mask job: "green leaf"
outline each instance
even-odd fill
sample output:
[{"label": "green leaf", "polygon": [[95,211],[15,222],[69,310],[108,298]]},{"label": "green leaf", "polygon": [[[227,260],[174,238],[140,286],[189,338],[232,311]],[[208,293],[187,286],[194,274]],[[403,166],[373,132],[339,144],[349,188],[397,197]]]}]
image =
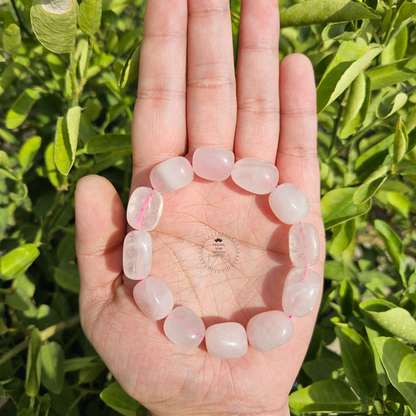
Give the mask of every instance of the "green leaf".
[{"label": "green leaf", "polygon": [[356,229],[355,220],[354,218],[343,223],[338,225],[334,228],[332,237],[331,242],[330,250],[329,250],[331,254],[337,254],[341,253],[347,249],[351,242],[354,238]]},{"label": "green leaf", "polygon": [[364,214],[371,208],[371,201],[366,201],[365,203],[357,205],[353,202],[353,197],[355,190],[354,188],[342,188],[332,190],[325,194],[321,201],[322,216],[326,229],[331,228],[336,225],[340,224],[351,219]]},{"label": "green leaf", "polygon": [[381,337],[376,339],[375,340],[375,344],[384,367],[385,367],[389,379],[393,385],[402,395],[407,401],[413,412],[416,412],[416,353],[410,348],[397,340],[385,337]]},{"label": "green leaf", "polygon": [[292,409],[302,412],[309,413],[321,412],[324,413],[350,413],[361,412],[362,407],[361,402],[344,381],[333,379],[328,379],[313,384],[292,393],[289,397],[289,404]]},{"label": "green leaf", "polygon": [[407,118],[405,124],[406,130],[409,135],[416,126],[416,105],[415,105],[410,113]]},{"label": "green leaf", "polygon": [[29,347],[28,354],[27,366],[26,371],[26,382],[25,386],[26,394],[31,397],[36,397],[39,392],[41,375],[41,357],[40,353],[42,342],[41,333],[36,327],[31,334]]},{"label": "green leaf", "polygon": [[395,23],[395,27],[398,27],[408,19],[412,18],[416,13],[416,4],[412,3],[405,1],[407,2],[403,2],[402,6],[400,8],[398,16]]},{"label": "green leaf", "polygon": [[51,398],[49,394],[45,394],[40,400],[40,401],[36,410],[36,416],[48,416],[51,405]]},{"label": "green leaf", "polygon": [[56,281],[58,285],[65,289],[73,292],[79,294],[80,290],[80,281],[78,269],[77,265],[73,264],[63,264],[59,268],[55,268],[55,272],[54,276]]},{"label": "green leaf", "polygon": [[24,143],[19,152],[19,160],[21,167],[22,165],[23,172],[27,171],[30,167],[41,145],[42,140],[40,136],[35,136],[30,138]]},{"label": "green leaf", "polygon": [[28,268],[39,255],[40,253],[36,245],[32,244],[25,244],[7,253],[7,254],[0,258],[0,278],[3,280],[10,280],[22,273]]},{"label": "green leaf", "polygon": [[377,67],[367,71],[371,81],[371,86],[372,90],[377,90],[388,86],[397,84],[408,80],[416,76],[416,57],[411,57],[391,64]]},{"label": "green leaf", "polygon": [[374,195],[384,182],[387,178],[387,173],[389,169],[389,166],[381,166],[375,171],[365,180],[361,186],[356,189],[353,196],[353,200],[355,204],[361,204],[369,200]]},{"label": "green leaf", "polygon": [[18,287],[13,293],[6,296],[7,303],[15,309],[24,312],[29,312],[31,316],[36,310],[36,308],[31,300],[29,296],[26,292],[22,287]]},{"label": "green leaf", "polygon": [[408,32],[407,27],[403,27],[398,33],[385,48],[380,57],[381,63],[382,65],[386,65],[400,60],[404,57],[407,47],[408,37]]},{"label": "green leaf", "polygon": [[409,140],[405,125],[403,122],[402,117],[400,116],[397,123],[395,133],[393,145],[393,163],[396,164],[400,162],[407,151],[408,145]]},{"label": "green leaf", "polygon": [[343,93],[362,71],[370,65],[374,58],[383,51],[383,47],[377,44],[371,44],[366,47],[359,45],[352,41],[344,41],[339,48],[333,60],[326,70],[322,79],[317,88],[317,109],[318,113],[322,112],[325,108]]},{"label": "green leaf", "polygon": [[375,111],[376,117],[383,120],[391,116],[401,109],[406,103],[408,98],[406,94],[402,93],[397,93],[397,91],[386,91],[379,103]]},{"label": "green leaf", "polygon": [[333,374],[338,372],[342,367],[342,363],[339,361],[328,359],[318,358],[310,361],[303,362],[302,368],[309,377],[315,382],[327,379],[333,378]]},{"label": "green leaf", "polygon": [[339,304],[341,308],[341,311],[344,316],[351,316],[353,311],[354,299],[354,293],[353,288],[349,280],[343,280],[340,287],[339,291],[339,295],[340,299]]},{"label": "green leaf", "polygon": [[392,230],[388,224],[380,220],[375,220],[374,224],[380,236],[383,240],[385,244],[388,253],[394,265],[402,276],[404,272],[406,267],[405,261],[405,257],[403,253],[403,245],[396,233]]},{"label": "green leaf", "polygon": [[139,70],[140,56],[142,41],[140,41],[134,48],[128,57],[124,65],[120,75],[119,84],[121,88],[124,88],[138,77]]},{"label": "green leaf", "polygon": [[394,135],[390,135],[369,149],[359,156],[355,163],[355,169],[359,175],[360,174],[370,171],[369,175],[374,172],[374,167],[382,165],[385,158],[388,155],[390,146],[393,144],[394,139]]},{"label": "green leaf", "polygon": [[362,31],[363,29],[356,31],[354,25],[350,22],[346,21],[346,22],[335,23],[327,25],[322,33],[322,41],[337,40],[351,40],[356,38]]},{"label": "green leaf", "polygon": [[346,376],[351,386],[358,395],[362,398],[372,398],[377,391],[378,385],[377,375],[374,363],[373,355],[368,345],[362,337],[355,331],[352,328],[336,326],[335,332],[340,342],[342,359]]},{"label": "green leaf", "polygon": [[67,177],[63,176],[56,168],[54,157],[55,152],[54,151],[54,146],[55,148],[54,141],[48,144],[45,150],[44,158],[45,162],[45,173],[52,185],[58,190],[62,190],[67,189],[67,181],[68,183]]},{"label": "green leaf", "polygon": [[361,72],[353,82],[351,86],[351,90],[347,102],[339,136],[342,139],[346,138],[352,134],[365,120],[371,96],[371,83],[369,78],[365,72]]},{"label": "green leaf", "polygon": [[59,394],[63,388],[64,378],[64,352],[61,346],[56,342],[50,342],[41,346],[41,355],[42,369],[41,374],[42,384],[48,389],[55,393]]},{"label": "green leaf", "polygon": [[123,134],[111,134],[113,133],[92,137],[94,138],[90,139],[85,148],[85,152],[88,154],[95,154],[107,152],[113,152],[119,150],[131,149],[131,135]]},{"label": "green leaf", "polygon": [[332,23],[346,21],[351,21],[367,19],[379,19],[380,17],[376,12],[363,3],[349,0],[310,0],[293,6],[282,12],[280,17],[281,27],[294,26],[304,26],[323,23]]},{"label": "green leaf", "polygon": [[386,196],[388,203],[394,207],[398,212],[406,218],[408,217],[410,208],[410,202],[408,198],[400,193],[395,191],[389,191]]},{"label": "green leaf", "polygon": [[22,46],[21,34],[20,29],[18,25],[14,23],[8,25],[5,29],[3,33],[3,43],[4,49],[7,54],[11,56],[16,56]]},{"label": "green leaf", "polygon": [[79,129],[81,113],[81,108],[77,106],[68,110],[66,117],[58,117],[55,139],[54,159],[57,168],[61,174],[67,176],[75,160],[78,141]]},{"label": "green leaf", "polygon": [[109,406],[120,413],[126,416],[136,416],[136,410],[139,406],[138,402],[129,396],[121,387],[118,382],[114,382],[102,391],[100,395],[101,399]]},{"label": "green leaf", "polygon": [[86,357],[78,357],[70,359],[65,360],[65,367],[64,372],[78,371],[84,368],[86,368],[94,366],[98,362],[102,362],[102,361],[99,357],[95,356],[90,356]]},{"label": "green leaf", "polygon": [[77,26],[77,5],[76,0],[65,0],[57,2],[48,2],[40,0],[33,0],[33,4],[30,11],[30,16],[33,30],[40,43],[47,49],[55,53],[71,53],[75,45]]},{"label": "green leaf", "polygon": [[100,26],[101,22],[102,4],[102,0],[83,0],[79,8],[78,23],[82,31],[88,36],[92,37],[98,30]]},{"label": "green leaf", "polygon": [[402,308],[396,307],[389,310],[381,312],[366,311],[375,322],[381,327],[387,331],[411,343],[416,344],[416,323],[415,321],[408,311]]},{"label": "green leaf", "polygon": [[85,383],[89,383],[96,379],[106,368],[106,366],[103,362],[99,362],[87,367],[85,367],[80,371],[79,376],[79,381],[78,379],[79,384]]},{"label": "green leaf", "polygon": [[17,79],[22,79],[26,75],[26,71],[24,66],[16,62],[13,62],[5,68],[1,74],[0,79],[0,97],[6,89]]},{"label": "green leaf", "polygon": [[327,280],[328,279],[339,281],[343,281],[345,278],[345,269],[343,264],[339,262],[331,260],[325,262],[324,276]]},{"label": "green leaf", "polygon": [[31,109],[34,104],[41,96],[39,90],[31,89],[26,89],[9,110],[6,116],[6,127],[9,129],[13,129],[21,125],[27,117]]}]

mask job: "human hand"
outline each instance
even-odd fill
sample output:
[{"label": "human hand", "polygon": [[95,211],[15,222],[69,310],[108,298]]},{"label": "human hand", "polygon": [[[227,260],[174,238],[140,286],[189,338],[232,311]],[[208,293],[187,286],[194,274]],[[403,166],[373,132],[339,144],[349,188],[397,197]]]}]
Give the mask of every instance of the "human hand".
[{"label": "human hand", "polygon": [[[306,57],[296,54],[286,57],[279,66],[278,38],[279,28],[278,5],[276,0],[242,1],[237,79],[235,84],[229,0],[148,0],[141,56],[138,96],[135,108],[132,136],[134,170],[131,189],[149,185],[149,172],[155,165],[174,156],[192,154],[199,146],[213,146],[233,150],[237,160],[246,157],[257,157],[275,162],[280,174],[279,183],[292,183],[302,189],[312,208],[306,220],[316,225],[321,239],[321,259],[314,268],[322,277],[325,253],[324,232],[320,212],[320,182],[316,148],[317,125],[313,69]],[[123,284],[122,249],[126,230],[125,211],[113,186],[104,178],[90,176],[79,180],[76,195],[77,253],[81,279],[80,309],[82,326],[87,336],[114,376],[128,393],[157,415],[287,415],[289,393],[301,365],[311,337],[319,305],[306,318],[293,318],[294,333],[289,342],[277,349],[262,354],[250,347],[242,358],[225,360],[210,356],[203,345],[188,351],[175,345],[163,333],[162,324],[149,319],[136,307],[130,286]],[[201,316],[206,326],[225,321],[238,322],[245,326],[253,315],[269,310],[282,310],[281,299],[285,277],[292,266],[288,254],[288,226],[279,222],[268,207],[268,196],[253,195],[238,187],[229,179],[223,182],[209,182],[196,177],[188,187],[164,196],[164,210],[158,226],[151,233],[153,244],[152,274],[162,279],[172,291],[176,304],[188,307]],[[202,243],[214,231],[235,238],[240,252],[238,261],[230,270],[220,273],[209,272],[200,261],[199,250]]]}]

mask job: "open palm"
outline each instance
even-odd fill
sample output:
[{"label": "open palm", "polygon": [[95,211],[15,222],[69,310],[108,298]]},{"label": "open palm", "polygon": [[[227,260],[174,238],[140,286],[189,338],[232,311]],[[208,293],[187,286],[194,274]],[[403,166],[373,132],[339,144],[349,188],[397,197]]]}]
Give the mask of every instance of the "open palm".
[{"label": "open palm", "polygon": [[[316,155],[316,120],[314,80],[311,65],[304,56],[295,54],[285,58],[279,66],[278,37],[278,6],[276,0],[242,1],[237,79],[235,84],[230,16],[228,0],[148,0],[141,56],[138,97],[136,104],[132,135],[134,169],[132,187],[149,186],[149,171],[158,163],[175,156],[192,154],[199,146],[212,146],[234,150],[237,160],[246,157],[258,157],[275,163],[280,173],[279,183],[292,183],[301,188],[310,202],[311,212],[305,221],[315,223],[321,237],[321,260],[314,268],[322,277],[325,248],[319,201],[319,170]],[[125,211],[113,186],[104,178],[89,176],[79,181],[76,194],[77,250],[81,279],[80,310],[84,331],[112,373],[128,393],[157,415],[263,415],[288,414],[288,396],[309,344],[318,307],[306,318],[293,318],[294,334],[290,341],[278,349],[263,353],[251,349],[242,358],[225,360],[209,356],[204,345],[192,350],[181,349],[166,338],[163,332],[163,321],[152,321],[142,314],[133,300],[131,282],[123,284],[122,247],[126,230]],[[201,316],[206,326],[221,322],[238,322],[245,326],[253,315],[269,310],[281,310],[281,299],[285,277],[292,266],[288,254],[288,226],[279,222],[269,208],[267,196],[253,195],[239,188],[229,179],[223,182],[209,182],[196,177],[188,187],[164,196],[164,210],[158,226],[152,231],[153,257],[151,274],[162,279],[172,291],[176,304],[188,307]],[[204,245],[221,235],[227,260],[207,255]]]}]

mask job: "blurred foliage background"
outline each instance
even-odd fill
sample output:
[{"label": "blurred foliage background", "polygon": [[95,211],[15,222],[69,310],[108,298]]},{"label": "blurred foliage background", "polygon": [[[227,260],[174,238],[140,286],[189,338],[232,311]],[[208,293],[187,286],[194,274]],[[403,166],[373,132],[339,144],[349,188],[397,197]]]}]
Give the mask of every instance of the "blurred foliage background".
[{"label": "blurred foliage background", "polygon": [[[136,90],[145,1],[137,0],[69,0],[45,2],[41,0],[5,0],[0,6],[0,409],[0,415],[144,415],[147,411],[121,389],[83,334],[79,324],[78,307],[79,279],[75,253],[74,190],[78,179],[93,172],[109,178],[127,203],[131,173],[130,131]],[[416,414],[416,272],[416,230],[415,226],[416,200],[416,1],[405,0],[292,0],[281,0],[280,58],[297,51],[308,55],[315,69],[319,116],[318,148],[321,171],[323,217],[327,231],[327,261],[325,271],[325,291],[313,338],[290,398],[291,411],[297,415],[305,413],[390,414],[399,416]],[[240,0],[231,0],[235,51],[237,52]]]}]

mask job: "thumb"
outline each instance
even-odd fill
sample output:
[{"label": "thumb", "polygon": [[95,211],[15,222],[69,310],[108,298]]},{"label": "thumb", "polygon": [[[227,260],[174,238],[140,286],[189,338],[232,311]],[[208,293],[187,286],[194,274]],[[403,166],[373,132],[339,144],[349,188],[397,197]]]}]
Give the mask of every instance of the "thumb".
[{"label": "thumb", "polygon": [[122,250],[126,229],[125,212],[121,201],[114,187],[107,179],[92,174],[79,180],[75,194],[76,240],[77,258],[81,281],[80,305],[81,317],[85,308],[93,308],[108,302],[112,299],[114,292],[114,282],[122,273]]}]

